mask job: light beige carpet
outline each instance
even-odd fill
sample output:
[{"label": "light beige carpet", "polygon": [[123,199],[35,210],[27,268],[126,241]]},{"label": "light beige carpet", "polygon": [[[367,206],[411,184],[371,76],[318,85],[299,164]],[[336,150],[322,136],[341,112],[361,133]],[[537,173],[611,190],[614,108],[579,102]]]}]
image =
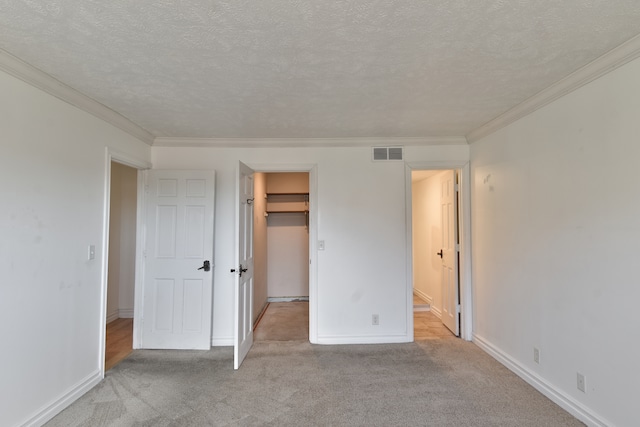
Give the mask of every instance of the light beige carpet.
[{"label": "light beige carpet", "polygon": [[209,351],[138,350],[107,373],[105,380],[48,423],[49,426],[391,426],[576,426],[583,425],[471,343],[456,339],[442,339],[406,344],[320,346],[298,341],[257,341],[239,371],[232,370],[232,348],[215,348]]}]

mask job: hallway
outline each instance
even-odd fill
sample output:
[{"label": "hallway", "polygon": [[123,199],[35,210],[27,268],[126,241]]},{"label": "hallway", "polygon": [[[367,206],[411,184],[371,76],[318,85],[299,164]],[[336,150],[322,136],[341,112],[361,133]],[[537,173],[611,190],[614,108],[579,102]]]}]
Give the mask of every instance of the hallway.
[{"label": "hallway", "polygon": [[107,324],[106,331],[105,371],[107,371],[124,359],[132,352],[133,332],[133,318],[119,318]]}]

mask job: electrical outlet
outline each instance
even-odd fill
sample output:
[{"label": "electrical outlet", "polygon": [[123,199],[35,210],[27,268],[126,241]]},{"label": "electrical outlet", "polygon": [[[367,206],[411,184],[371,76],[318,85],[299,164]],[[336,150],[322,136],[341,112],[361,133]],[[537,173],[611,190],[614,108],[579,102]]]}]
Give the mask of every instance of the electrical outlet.
[{"label": "electrical outlet", "polygon": [[379,315],[377,314],[373,314],[372,317],[372,325],[379,325]]},{"label": "electrical outlet", "polygon": [[538,348],[534,347],[533,350],[533,359],[535,363],[539,364],[540,362],[540,351]]},{"label": "electrical outlet", "polygon": [[583,392],[584,393],[586,393],[586,379],[584,375],[578,372],[577,375],[577,389]]}]

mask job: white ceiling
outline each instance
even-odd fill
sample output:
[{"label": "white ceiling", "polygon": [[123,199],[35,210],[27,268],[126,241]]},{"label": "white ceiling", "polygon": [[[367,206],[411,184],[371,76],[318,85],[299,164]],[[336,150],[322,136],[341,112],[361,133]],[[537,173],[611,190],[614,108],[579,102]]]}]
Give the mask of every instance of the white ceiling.
[{"label": "white ceiling", "polygon": [[463,136],[640,33],[640,0],[463,0],[344,1],[268,0],[255,1],[173,0],[136,1],[126,0],[0,0],[0,48],[32,65],[117,112],[158,137],[207,138],[322,138]]}]

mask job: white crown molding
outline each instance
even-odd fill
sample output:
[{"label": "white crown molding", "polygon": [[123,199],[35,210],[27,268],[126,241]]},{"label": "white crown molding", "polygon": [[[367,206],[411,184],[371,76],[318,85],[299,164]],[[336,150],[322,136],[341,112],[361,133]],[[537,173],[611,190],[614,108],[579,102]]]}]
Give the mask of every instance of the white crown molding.
[{"label": "white crown molding", "polygon": [[467,145],[466,137],[413,137],[383,138],[379,137],[327,138],[186,138],[158,137],[154,139],[153,147],[206,147],[229,148],[264,148],[287,147],[359,147],[382,146],[421,146],[444,145]]},{"label": "white crown molding", "polygon": [[3,50],[0,48],[0,70],[4,71],[9,74],[70,104],[107,122],[151,146],[155,137],[152,134],[113,110],[61,82],[49,75]]},{"label": "white crown molding", "polygon": [[487,136],[550,103],[631,61],[640,57],[640,36],[637,36],[608,52],[540,92],[466,135],[469,144]]}]

